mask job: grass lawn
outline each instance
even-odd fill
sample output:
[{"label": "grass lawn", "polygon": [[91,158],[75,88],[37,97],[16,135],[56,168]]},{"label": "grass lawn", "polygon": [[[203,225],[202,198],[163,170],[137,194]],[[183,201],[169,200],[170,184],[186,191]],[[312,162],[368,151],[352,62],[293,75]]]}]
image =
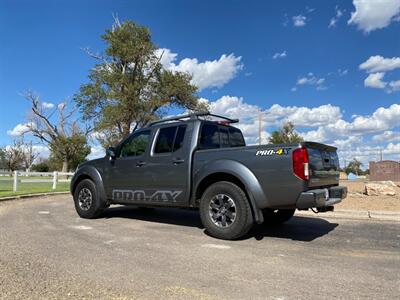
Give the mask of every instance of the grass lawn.
[{"label": "grass lawn", "polygon": [[[52,192],[53,191],[51,182],[35,182],[33,183],[21,182],[21,180],[34,179],[39,179],[36,177],[19,177],[18,190],[17,192],[13,192],[13,181],[12,177],[7,177],[1,178],[0,176],[0,198],[5,197],[38,193]],[[56,192],[67,191],[69,190],[69,182],[58,182]],[[39,178],[46,180],[52,179],[49,177]]]}]

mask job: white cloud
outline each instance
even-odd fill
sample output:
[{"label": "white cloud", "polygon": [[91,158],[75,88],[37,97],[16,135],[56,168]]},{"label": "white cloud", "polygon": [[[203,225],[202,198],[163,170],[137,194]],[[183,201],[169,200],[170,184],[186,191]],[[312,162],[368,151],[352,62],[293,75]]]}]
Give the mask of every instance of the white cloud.
[{"label": "white cloud", "polygon": [[12,130],[8,130],[7,133],[9,135],[14,137],[21,136],[24,134],[29,132],[29,127],[33,126],[35,124],[31,123],[20,123],[22,124],[17,124]]},{"label": "white cloud", "polygon": [[386,73],[380,72],[376,73],[373,73],[369,74],[367,78],[364,81],[364,86],[367,87],[382,89],[386,87],[387,83],[383,81],[383,78],[385,74]]},{"label": "white cloud", "polygon": [[355,24],[361,30],[368,33],[374,30],[383,28],[388,26],[392,21],[396,21],[399,15],[400,11],[400,0],[353,0],[353,4],[355,7],[355,11],[351,13],[351,17],[348,21],[348,24]]},{"label": "white cloud", "polygon": [[[224,96],[214,101],[209,101],[203,98],[199,100],[209,103],[211,112],[228,116],[232,118],[238,118],[240,122],[238,127],[242,129],[246,137],[248,142],[254,143],[258,140],[259,112],[262,111],[262,127],[264,132],[267,127],[274,126],[279,126],[286,121],[290,121],[300,127],[313,127],[324,126],[329,124],[333,124],[339,119],[341,119],[342,115],[340,108],[329,104],[311,108],[306,107],[288,106],[287,107],[276,104],[267,109],[263,109],[256,105],[249,104],[243,101],[243,98],[230,96]],[[269,133],[265,132],[266,136],[269,136]]]},{"label": "white cloud", "polygon": [[305,107],[290,106],[284,107],[278,104],[274,104],[268,109],[265,112],[269,120],[277,120],[278,118],[282,118],[282,121],[291,121],[295,126],[306,127],[314,127],[332,124],[342,117],[342,115],[339,107],[329,104],[311,108]]},{"label": "white cloud", "polygon": [[338,21],[343,15],[342,9],[341,11],[338,7],[337,5],[335,8],[335,16],[332,18],[331,19],[329,24],[328,27],[329,28],[335,27]]},{"label": "white cloud", "polygon": [[380,107],[370,116],[356,116],[350,123],[342,119],[338,119],[335,123],[329,124],[323,127],[319,127],[317,130],[309,131],[304,135],[308,138],[313,138],[314,140],[323,142],[335,139],[339,137],[352,136],[360,136],[370,134],[376,134],[383,131],[392,129],[399,125],[400,115],[400,104],[392,104],[389,108]]},{"label": "white cloud", "polygon": [[400,142],[400,131],[384,131],[383,133],[376,135],[375,134],[372,138],[372,141],[377,142]]},{"label": "white cloud", "polygon": [[385,72],[394,70],[398,68],[400,68],[400,57],[385,58],[379,55],[375,55],[370,57],[358,67],[362,70],[364,70],[369,73],[374,72]]},{"label": "white cloud", "polygon": [[383,81],[383,78],[387,71],[392,71],[396,69],[400,68],[400,57],[385,58],[379,55],[374,55],[376,56],[372,56],[360,65],[359,68],[366,71],[368,73],[370,73],[364,82],[364,86],[374,88],[385,89],[389,93],[394,92],[400,90],[400,80],[398,80],[387,82]]},{"label": "white cloud", "polygon": [[389,84],[390,87],[392,91],[400,91],[400,80],[396,80],[398,81],[391,81]]},{"label": "white cloud", "polygon": [[[355,157],[363,160],[368,166],[368,160],[376,158],[379,148],[384,148],[383,152],[386,158],[394,157],[400,153],[398,150],[400,143],[396,145],[400,138],[400,133],[395,129],[399,127],[400,113],[400,104],[394,104],[388,107],[381,107],[377,109],[370,115],[354,115],[350,121],[344,120],[340,107],[329,104],[313,107],[284,106],[277,104],[265,109],[253,104],[246,103],[243,98],[232,96],[224,96],[214,101],[204,99],[200,100],[210,104],[211,112],[239,119],[240,123],[236,126],[242,130],[248,144],[258,143],[259,117],[259,112],[262,111],[262,142],[267,143],[270,133],[286,121],[292,121],[296,127],[302,129],[300,133],[305,140],[331,144],[339,148],[340,157],[349,160]],[[371,141],[376,143],[371,147]]]},{"label": "white cloud", "polygon": [[155,51],[157,57],[161,57],[160,62],[164,67],[164,68],[169,69],[173,68],[175,66],[174,61],[175,63],[178,54],[177,53],[173,53],[170,49],[164,48],[160,48]]},{"label": "white cloud", "polygon": [[306,25],[306,22],[307,18],[305,16],[301,15],[296,15],[298,16],[294,16],[292,17],[293,25],[296,27],[302,27]]},{"label": "white cloud", "polygon": [[37,157],[46,158],[50,156],[50,150],[47,146],[41,145],[34,145],[32,148],[34,152],[38,154],[39,156]]},{"label": "white cloud", "polygon": [[305,7],[307,13],[311,13],[315,11],[315,8],[311,8],[307,6],[306,5],[306,9]]},{"label": "white cloud", "polygon": [[43,102],[42,104],[42,108],[46,109],[50,109],[54,108],[54,104],[53,103]]},{"label": "white cloud", "polygon": [[279,52],[275,53],[272,57],[273,59],[284,58],[288,55],[287,54],[286,50],[280,53]]},{"label": "white cloud", "polygon": [[333,141],[332,145],[342,150],[343,151],[350,150],[354,149],[354,146],[361,143],[363,141],[362,137],[358,136],[350,136],[350,137],[343,139],[338,139]]},{"label": "white cloud", "polygon": [[[320,78],[316,77],[313,73],[309,73],[305,76],[299,77],[296,83],[296,85],[308,85],[315,86],[317,90],[323,90],[327,88],[324,86],[325,80],[325,78]],[[292,91],[295,91],[293,88],[292,89]]]},{"label": "white cloud", "polygon": [[380,160],[380,156],[382,152],[383,158],[384,159],[399,160],[400,144],[389,143],[384,145],[371,146],[362,140],[360,141],[354,141],[353,144],[349,143],[345,148],[338,148],[339,157],[341,161],[341,165],[343,166],[345,161],[347,163],[354,158],[356,158],[362,162],[364,169],[369,168],[369,161],[375,161]]},{"label": "white cloud", "polygon": [[174,71],[187,72],[193,76],[192,83],[197,86],[201,90],[206,88],[215,87],[220,88],[223,86],[235,77],[239,71],[243,69],[243,65],[241,62],[241,56],[238,57],[233,54],[228,55],[224,54],[217,60],[200,62],[195,58],[185,58],[176,64],[177,53],[173,53],[168,49],[158,49],[155,54],[159,56],[164,53],[161,59],[161,62],[166,69]]}]

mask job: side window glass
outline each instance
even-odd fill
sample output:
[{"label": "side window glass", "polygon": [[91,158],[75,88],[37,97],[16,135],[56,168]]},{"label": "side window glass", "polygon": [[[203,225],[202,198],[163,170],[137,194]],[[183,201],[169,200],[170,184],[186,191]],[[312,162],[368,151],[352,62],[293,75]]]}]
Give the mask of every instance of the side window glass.
[{"label": "side window glass", "polygon": [[200,148],[203,149],[209,149],[218,148],[220,147],[219,134],[218,127],[217,125],[209,124],[203,124],[200,136]]},{"label": "side window glass", "polygon": [[186,126],[179,126],[177,131],[174,144],[173,151],[175,151],[179,149],[183,146],[184,136],[185,136]]},{"label": "side window glass", "polygon": [[221,147],[227,148],[225,147],[230,147],[229,140],[228,130],[227,127],[221,126],[220,127],[220,131]]},{"label": "side window glass", "polygon": [[240,130],[234,127],[229,127],[229,134],[230,146],[233,147],[238,147],[245,146],[245,141],[243,135]]},{"label": "side window glass", "polygon": [[147,147],[149,143],[150,135],[150,131],[145,131],[134,135],[126,141],[125,142],[121,147],[120,153],[120,157],[126,157],[137,156],[141,155],[145,152]]},{"label": "side window glass", "polygon": [[174,127],[168,127],[160,129],[159,132],[156,143],[154,151],[154,153],[160,154],[161,153],[165,153],[172,152],[173,144],[177,127],[173,126]]}]

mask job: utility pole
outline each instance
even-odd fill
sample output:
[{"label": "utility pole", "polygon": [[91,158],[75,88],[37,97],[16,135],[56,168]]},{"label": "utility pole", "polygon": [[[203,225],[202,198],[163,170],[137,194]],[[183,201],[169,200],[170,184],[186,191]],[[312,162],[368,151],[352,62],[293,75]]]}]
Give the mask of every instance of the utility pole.
[{"label": "utility pole", "polygon": [[259,129],[259,145],[263,144],[262,143],[262,113],[260,109],[258,113]]},{"label": "utility pole", "polygon": [[380,161],[384,160],[383,159],[383,157],[382,148],[379,148],[380,152]]}]

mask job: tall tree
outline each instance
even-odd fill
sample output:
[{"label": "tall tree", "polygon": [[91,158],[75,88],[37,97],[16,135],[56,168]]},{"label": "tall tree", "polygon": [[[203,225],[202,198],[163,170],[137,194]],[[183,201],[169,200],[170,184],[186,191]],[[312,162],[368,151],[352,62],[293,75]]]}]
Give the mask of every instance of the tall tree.
[{"label": "tall tree", "polygon": [[292,122],[287,122],[283,124],[283,125],[279,130],[272,132],[272,133],[269,139],[269,143],[273,144],[294,143],[303,141],[303,138],[294,130],[294,126]]},{"label": "tall tree", "polygon": [[35,137],[48,146],[54,158],[61,162],[63,172],[71,171],[71,163],[84,159],[90,152],[90,147],[87,142],[87,136],[90,131],[89,127],[83,130],[79,127],[77,119],[74,116],[76,109],[68,109],[66,102],[61,103],[48,113],[44,111],[42,103],[38,96],[30,92],[26,92],[26,99],[31,103],[32,111],[27,124],[28,130]]},{"label": "tall tree", "polygon": [[6,155],[5,149],[1,148],[0,149],[0,170],[3,170],[7,168]]},{"label": "tall tree", "polygon": [[345,170],[347,174],[352,173],[357,175],[357,176],[362,174],[364,172],[361,169],[362,163],[358,160],[355,158],[352,159],[354,160],[351,160],[345,169]]},{"label": "tall tree", "polygon": [[31,142],[25,143],[24,142],[23,157],[23,164],[26,171],[27,172],[29,172],[35,160],[39,155],[39,153],[36,153],[38,152],[34,150],[32,140]]},{"label": "tall tree", "polygon": [[89,75],[89,83],[82,85],[79,92],[74,98],[82,113],[83,120],[93,122],[95,131],[100,132],[98,136],[104,146],[112,145],[142,126],[166,113],[167,109],[174,106],[191,110],[205,110],[204,105],[200,104],[196,95],[197,87],[191,84],[191,75],[184,73],[165,70],[160,62],[163,54],[157,48],[152,41],[149,29],[129,21],[121,23],[116,19],[112,29],[106,31],[102,38],[107,45],[104,54],[95,54],[85,49],[90,56],[96,59],[97,63]]},{"label": "tall tree", "polygon": [[5,148],[4,152],[4,156],[7,170],[11,171],[15,171],[20,169],[23,167],[24,163],[24,149],[22,140],[18,139],[13,141],[13,145],[11,145]]}]

